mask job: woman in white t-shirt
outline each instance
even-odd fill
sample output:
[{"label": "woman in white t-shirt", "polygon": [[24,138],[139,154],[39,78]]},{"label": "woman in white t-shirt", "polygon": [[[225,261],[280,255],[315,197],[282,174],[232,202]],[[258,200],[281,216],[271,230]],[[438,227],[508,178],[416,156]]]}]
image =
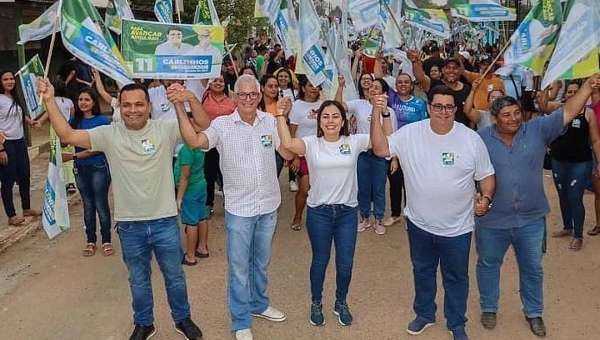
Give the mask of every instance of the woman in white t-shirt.
[{"label": "woman in white t-shirt", "polygon": [[[67,121],[69,121],[74,112],[74,104],[67,96],[66,84],[62,80],[58,80],[52,83],[55,89],[55,99],[60,111]],[[63,156],[63,161],[62,163],[65,181],[66,189],[68,193],[76,193],[75,178],[73,171],[74,167],[74,162],[71,160],[66,160],[70,157]],[[62,148],[62,155],[72,155],[75,151],[74,146],[70,145],[64,145]]]},{"label": "woman in white t-shirt", "polygon": [[[317,113],[322,103],[319,99],[321,87],[314,87],[305,76],[299,78],[300,85],[298,95],[298,99],[293,104],[289,117],[289,127],[292,138],[303,138],[317,134]],[[295,196],[295,214],[291,225],[291,229],[296,231],[301,230],[302,222],[302,216],[306,203],[309,187],[309,171],[305,157],[296,155],[289,165],[290,170],[297,175],[298,189]]]},{"label": "woman in white t-shirt", "polygon": [[[362,232],[373,225],[376,234],[381,235],[386,234],[386,228],[383,224],[382,220],[385,212],[385,187],[387,180],[387,175],[390,165],[387,159],[376,156],[371,150],[367,150],[360,155],[358,161],[358,193],[359,209],[361,217],[357,227],[358,232]],[[343,88],[345,85],[345,80],[343,76],[339,76],[338,81],[340,85],[336,93],[336,100],[340,101],[348,111],[355,113],[357,126],[356,133],[361,134],[370,134],[370,115],[375,102],[380,96],[388,93],[389,88],[386,82],[381,78],[376,78],[369,89],[369,100],[363,99],[352,100],[345,102],[342,101],[343,95]],[[388,113],[383,117],[391,119],[393,130],[396,130],[397,120],[394,111],[388,107]],[[369,219],[372,214],[375,218],[375,223],[372,225]]]},{"label": "woman in white t-shirt", "polygon": [[0,165],[1,197],[8,220],[9,225],[19,226],[25,224],[25,218],[17,215],[13,201],[13,189],[15,182],[19,187],[20,198],[24,216],[40,216],[42,212],[31,208],[30,195],[30,163],[28,155],[27,143],[24,137],[23,119],[34,129],[39,128],[40,123],[31,120],[28,115],[23,114],[22,106],[19,104],[14,75],[11,71],[1,71],[0,76],[0,84],[1,88],[0,99],[0,129],[5,135],[5,141],[0,147]]},{"label": "woman in white t-shirt", "polygon": [[[353,318],[349,311],[346,299],[352,274],[353,260],[357,236],[357,160],[360,153],[370,148],[369,134],[349,135],[345,108],[340,102],[327,100],[319,108],[317,116],[318,127],[317,134],[300,138],[291,138],[285,121],[286,117],[285,108],[279,109],[276,118],[282,147],[296,154],[305,156],[311,172],[310,181],[310,189],[307,202],[307,229],[312,250],[312,260],[310,272],[311,292],[312,299],[310,321],[312,325],[319,326],[325,324],[322,308],[322,293],[326,270],[330,257],[332,240],[335,244],[336,268],[336,298],[333,310],[342,325],[351,325]],[[376,110],[386,113],[387,101],[386,96],[380,96],[377,100]]]},{"label": "woman in white t-shirt", "polygon": [[285,68],[280,68],[273,74],[277,79],[278,84],[281,97],[291,97],[294,102],[298,97],[297,91],[294,88],[293,82],[293,78],[292,74],[290,70]]}]

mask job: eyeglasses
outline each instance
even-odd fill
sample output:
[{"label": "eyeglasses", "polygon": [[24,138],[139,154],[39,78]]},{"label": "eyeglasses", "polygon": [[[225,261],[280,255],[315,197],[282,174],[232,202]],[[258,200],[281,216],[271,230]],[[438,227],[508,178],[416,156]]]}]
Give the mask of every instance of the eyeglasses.
[{"label": "eyeglasses", "polygon": [[210,37],[210,35],[200,35],[200,38],[209,39]]},{"label": "eyeglasses", "polygon": [[243,92],[239,92],[235,94],[239,99],[244,100],[245,100],[248,98],[252,100],[256,100],[259,96],[259,93],[257,92],[248,92],[250,93]]},{"label": "eyeglasses", "polygon": [[432,110],[435,112],[442,112],[442,110],[445,110],[447,112],[451,112],[455,110],[457,106],[448,104],[449,105],[435,104],[431,104]]}]

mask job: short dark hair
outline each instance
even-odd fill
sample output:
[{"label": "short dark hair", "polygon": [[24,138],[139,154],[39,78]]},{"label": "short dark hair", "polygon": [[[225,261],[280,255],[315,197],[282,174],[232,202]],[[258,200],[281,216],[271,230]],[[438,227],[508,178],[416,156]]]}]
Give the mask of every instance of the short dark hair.
[{"label": "short dark hair", "polygon": [[431,89],[428,95],[428,99],[430,103],[431,103],[436,95],[441,95],[452,96],[454,100],[454,91],[451,90],[448,86],[444,85],[438,85]]},{"label": "short dark hair", "polygon": [[317,121],[317,137],[323,137],[324,133],[320,126],[321,115],[323,111],[326,107],[333,106],[337,107],[340,111],[342,118],[342,127],[340,131],[340,136],[349,136],[350,134],[348,127],[348,122],[347,115],[346,111],[344,107],[340,102],[333,100],[325,100],[321,105],[318,110]]},{"label": "short dark hair", "polygon": [[124,86],[123,86],[119,92],[119,98],[122,98],[123,93],[126,92],[134,91],[139,90],[143,91],[147,102],[149,102],[150,98],[147,87],[142,84],[132,83]]},{"label": "short dark hair", "polygon": [[389,86],[386,81],[382,78],[376,78],[372,81],[375,82],[379,82],[382,88],[382,92],[385,94],[387,94],[389,90]]},{"label": "short dark hair", "polygon": [[260,45],[260,47],[259,45],[257,49],[256,47],[256,49],[259,54],[263,54],[264,52],[268,51],[268,48],[264,45]]},{"label": "short dark hair", "polygon": [[490,109],[490,114],[494,116],[497,116],[503,108],[516,105],[520,108],[520,102],[516,99],[510,96],[503,96],[499,98],[498,98],[491,104]]},{"label": "short dark hair", "polygon": [[170,26],[167,31],[167,35],[172,31],[178,31],[182,33],[183,33],[182,29],[180,27],[176,26]]}]

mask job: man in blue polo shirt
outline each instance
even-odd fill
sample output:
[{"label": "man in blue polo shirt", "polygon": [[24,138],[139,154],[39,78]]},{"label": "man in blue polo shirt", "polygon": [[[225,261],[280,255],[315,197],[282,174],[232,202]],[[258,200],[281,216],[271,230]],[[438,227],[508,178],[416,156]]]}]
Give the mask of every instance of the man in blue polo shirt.
[{"label": "man in blue polo shirt", "polygon": [[491,161],[496,172],[496,187],[493,206],[489,212],[477,220],[476,237],[476,245],[478,254],[477,269],[477,278],[482,312],[481,322],[484,327],[490,329],[495,327],[498,308],[500,267],[508,247],[512,244],[517,260],[519,270],[521,299],[526,319],[533,334],[537,336],[546,336],[546,329],[542,318],[543,306],[543,277],[542,256],[546,230],[545,216],[551,211],[544,193],[542,170],[545,152],[548,146],[583,109],[594,88],[600,88],[600,73],[588,78],[576,95],[566,102],[562,108],[551,114],[524,123],[519,102],[514,98],[507,96],[499,98],[492,104],[490,111],[495,124],[478,132],[489,151]]}]

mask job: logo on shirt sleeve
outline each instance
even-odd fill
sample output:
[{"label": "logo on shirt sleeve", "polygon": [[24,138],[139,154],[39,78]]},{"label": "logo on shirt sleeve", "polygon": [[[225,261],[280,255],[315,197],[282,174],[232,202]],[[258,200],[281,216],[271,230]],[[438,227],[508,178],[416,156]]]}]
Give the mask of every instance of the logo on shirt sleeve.
[{"label": "logo on shirt sleeve", "polygon": [[141,142],[143,150],[143,154],[152,154],[156,152],[156,147],[152,140],[150,139],[142,139]]},{"label": "logo on shirt sleeve", "polygon": [[347,143],[343,143],[345,144],[341,144],[339,147],[340,154],[345,155],[350,155],[351,153],[351,149],[349,144]]},{"label": "logo on shirt sleeve", "polygon": [[273,136],[272,134],[269,134],[265,135],[261,135],[260,140],[263,147],[272,147],[273,143]]},{"label": "logo on shirt sleeve", "polygon": [[442,153],[442,164],[446,166],[450,165],[454,165],[456,157],[454,152],[446,152]]}]

